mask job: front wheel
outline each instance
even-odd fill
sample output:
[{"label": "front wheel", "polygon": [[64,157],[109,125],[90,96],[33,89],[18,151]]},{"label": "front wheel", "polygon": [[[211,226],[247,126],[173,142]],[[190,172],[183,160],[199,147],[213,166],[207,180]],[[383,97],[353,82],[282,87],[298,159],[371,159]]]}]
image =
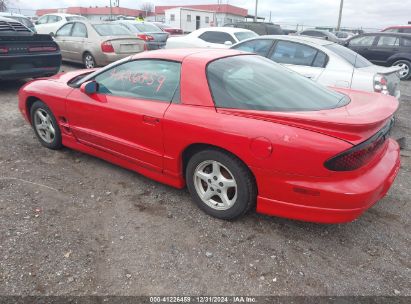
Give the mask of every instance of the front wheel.
[{"label": "front wheel", "polygon": [[198,206],[208,214],[221,219],[234,219],[243,215],[255,205],[257,193],[254,178],[244,163],[234,156],[228,153],[214,149],[199,152],[192,156],[187,165],[186,172],[186,178],[187,186],[191,195]]},{"label": "front wheel", "polygon": [[398,60],[392,64],[392,66],[396,66],[401,68],[400,72],[399,70],[399,75],[401,80],[406,80],[410,78],[411,78],[411,62],[407,60]]},{"label": "front wheel", "polygon": [[46,104],[40,101],[36,101],[32,106],[30,110],[31,120],[33,128],[37,137],[42,145],[50,149],[56,150],[62,148],[62,141],[61,132],[54,116],[51,111]]}]

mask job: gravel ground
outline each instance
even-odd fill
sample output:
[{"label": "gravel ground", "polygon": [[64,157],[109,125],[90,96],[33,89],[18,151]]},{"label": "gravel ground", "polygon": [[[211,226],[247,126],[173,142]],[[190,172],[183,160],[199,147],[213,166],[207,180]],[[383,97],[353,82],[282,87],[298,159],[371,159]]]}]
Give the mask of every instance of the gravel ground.
[{"label": "gravel ground", "polygon": [[[402,152],[402,169],[388,195],[360,218],[352,223],[339,225],[319,225],[264,216],[252,213],[235,222],[222,221],[207,216],[194,206],[186,190],[179,191],[93,157],[67,149],[52,151],[41,147],[29,125],[24,122],[17,108],[17,91],[23,82],[2,82],[0,86],[0,241],[0,295],[234,295],[411,295],[410,230],[411,158],[410,141]],[[409,140],[411,133],[411,81],[401,83],[402,97],[393,137],[405,137]],[[77,66],[67,66],[63,69],[73,69]]]}]

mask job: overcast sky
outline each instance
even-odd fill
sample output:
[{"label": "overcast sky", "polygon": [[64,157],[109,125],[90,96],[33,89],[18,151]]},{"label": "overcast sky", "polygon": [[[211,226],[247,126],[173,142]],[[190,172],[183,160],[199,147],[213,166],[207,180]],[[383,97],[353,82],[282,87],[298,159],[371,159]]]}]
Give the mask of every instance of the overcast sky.
[{"label": "overcast sky", "polygon": [[[337,21],[340,0],[259,0],[259,15],[267,17],[272,13],[272,21],[282,23],[312,25],[336,25]],[[379,28],[389,25],[404,24],[411,20],[411,0],[389,0],[381,1],[359,0],[345,0],[342,22],[342,26],[352,27]],[[14,6],[27,9],[48,8],[63,8],[69,6],[104,6],[109,5],[109,0],[27,0],[8,0],[14,2]],[[156,5],[169,5],[198,4],[217,3],[217,0],[213,1],[205,0],[169,0],[165,1],[159,0],[157,1],[149,1]],[[254,14],[254,0],[223,0],[223,2],[242,7],[247,8],[250,14]],[[145,1],[133,0],[120,0],[120,7],[138,8]]]}]

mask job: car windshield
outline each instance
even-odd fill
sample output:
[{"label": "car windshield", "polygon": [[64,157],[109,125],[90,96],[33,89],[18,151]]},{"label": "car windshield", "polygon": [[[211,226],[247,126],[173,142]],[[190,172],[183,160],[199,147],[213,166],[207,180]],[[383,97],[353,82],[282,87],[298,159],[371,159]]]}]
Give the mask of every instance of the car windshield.
[{"label": "car windshield", "polygon": [[216,107],[251,110],[274,111],[314,111],[326,109],[331,109],[345,105],[350,102],[349,97],[318,84],[313,81],[277,64],[266,58],[254,55],[242,55],[219,59],[210,63],[207,68],[207,75],[209,84]]},{"label": "car windshield", "polygon": [[87,19],[85,17],[81,16],[68,16],[66,17],[67,21],[83,20]]},{"label": "car windshield", "polygon": [[350,49],[335,43],[332,44],[324,45],[324,47],[332,51],[352,65],[352,66],[356,68],[360,68],[367,67],[372,65],[372,63],[365,58],[359,54],[355,52]]},{"label": "car windshield", "polygon": [[247,40],[245,39],[253,38],[259,36],[255,33],[250,31],[251,32],[238,32],[234,33],[235,37],[240,41]]},{"label": "car windshield", "polygon": [[161,30],[156,26],[151,24],[145,23],[133,23],[133,26],[141,32],[160,32]]},{"label": "car windshield", "polygon": [[120,25],[107,23],[108,24],[94,24],[93,27],[100,36],[115,36],[130,35],[131,33]]}]

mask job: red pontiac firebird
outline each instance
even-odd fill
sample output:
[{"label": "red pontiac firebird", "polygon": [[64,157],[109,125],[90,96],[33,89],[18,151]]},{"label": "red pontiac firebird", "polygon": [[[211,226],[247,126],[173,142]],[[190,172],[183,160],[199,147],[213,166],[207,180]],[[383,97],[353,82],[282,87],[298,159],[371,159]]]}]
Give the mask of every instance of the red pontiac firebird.
[{"label": "red pontiac firebird", "polygon": [[342,89],[327,89],[263,57],[232,50],[177,49],[146,52],[121,60],[101,69],[76,71],[30,82],[19,91],[19,108],[25,118],[32,126],[41,144],[49,149],[58,149],[64,146],[90,154],[135,171],[155,180],[179,188],[187,186],[196,204],[209,215],[224,219],[234,219],[244,214],[256,205],[257,212],[300,220],[324,223],[334,223],[352,221],[384,196],[393,182],[400,167],[399,145],[389,137],[398,103],[392,96]]}]

